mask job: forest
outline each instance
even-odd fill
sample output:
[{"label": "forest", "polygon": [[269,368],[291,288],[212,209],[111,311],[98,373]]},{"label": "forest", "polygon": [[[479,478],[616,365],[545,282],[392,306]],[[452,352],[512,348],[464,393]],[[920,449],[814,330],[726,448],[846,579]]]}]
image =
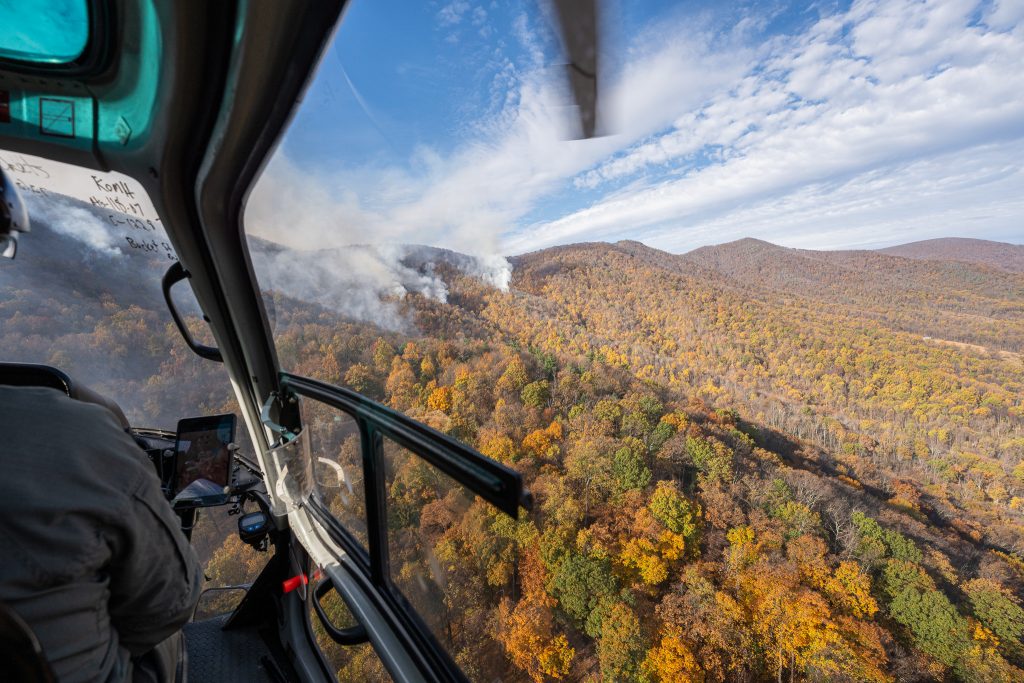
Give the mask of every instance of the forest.
[{"label": "forest", "polygon": [[[496,511],[411,454],[386,444],[389,541],[393,579],[471,681],[1020,681],[1024,671],[1024,275],[1009,264],[912,258],[877,252],[810,252],[745,240],[675,256],[635,243],[570,245],[515,257],[509,291],[481,282],[454,260],[415,265],[447,283],[446,301],[412,292],[390,298],[408,324],[391,331],[279,290],[265,291],[282,368],[362,392],[470,445],[522,473],[535,503],[515,520]],[[131,419],[233,410],[226,378],[188,353],[155,297],[124,306],[114,292],[98,296],[28,286],[0,276],[0,343],[23,358],[81,370],[98,390],[115,393]],[[309,402],[301,407],[318,452],[358,471],[357,443],[351,423]],[[212,584],[249,581],[263,562],[230,535],[206,567]],[[387,680],[371,648],[330,649],[323,650],[342,681]],[[361,499],[324,486],[318,494],[359,539]],[[64,335],[47,334],[47,320],[55,315],[75,322]],[[90,372],[91,357],[106,368]]]},{"label": "forest", "polygon": [[[1022,675],[1024,458],[1021,350],[1024,276],[991,265],[917,261],[869,252],[805,253],[747,240],[679,257],[633,243],[572,245],[517,258],[510,292],[501,292],[443,264],[435,266],[451,287],[446,304],[409,294],[400,302],[416,332],[390,335],[274,293],[282,364],[299,373],[350,386],[465,441],[523,473],[537,504],[514,521],[496,513],[411,457],[401,460],[388,481],[400,576],[430,575],[431,562],[445,567],[445,577],[428,596],[408,582],[410,598],[425,614],[444,614],[431,628],[473,680],[624,680],[1019,680]],[[373,655],[339,659],[343,681],[373,677]]]}]

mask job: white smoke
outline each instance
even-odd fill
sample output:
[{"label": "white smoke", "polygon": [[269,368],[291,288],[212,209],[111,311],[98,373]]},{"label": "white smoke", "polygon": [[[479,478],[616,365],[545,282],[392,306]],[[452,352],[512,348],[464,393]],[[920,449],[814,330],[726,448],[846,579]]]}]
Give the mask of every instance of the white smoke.
[{"label": "white smoke", "polygon": [[[442,262],[497,289],[507,291],[511,280],[512,265],[497,252],[497,229],[479,212],[471,214],[480,220],[475,231],[464,225],[462,214],[451,207],[445,212],[413,211],[416,198],[422,198],[423,189],[399,173],[382,178],[371,191],[337,174],[327,177],[307,172],[280,153],[273,158],[251,194],[246,208],[245,225],[250,242],[255,271],[263,290],[274,290],[298,299],[313,302],[354,319],[375,323],[389,330],[409,330],[409,323],[403,320],[395,303],[388,303],[412,292],[445,304],[450,290],[435,268]],[[458,252],[417,245],[453,246]]]},{"label": "white smoke", "polygon": [[484,282],[504,292],[509,292],[512,275],[512,266],[505,256],[491,255],[474,257],[477,269],[469,274],[476,276]]},{"label": "white smoke", "polygon": [[373,323],[390,331],[410,331],[410,324],[402,315],[396,302],[408,294],[418,294],[441,303],[447,303],[449,293],[448,284],[434,271],[437,263],[444,261],[466,274],[478,278],[487,284],[506,291],[511,277],[511,265],[502,257],[481,258],[432,248],[407,245],[358,245],[318,250],[296,250],[256,239],[249,240],[254,267],[262,289],[276,291],[295,299],[311,302],[350,318]]},{"label": "white smoke", "polygon": [[371,245],[358,247],[349,247],[344,251],[358,259],[374,258],[379,266],[379,274],[391,281],[387,292],[395,297],[411,292],[416,292],[442,303],[447,303],[448,290],[447,285],[443,280],[432,273],[432,269],[428,269],[428,274],[420,273],[402,263],[409,253],[409,248],[404,245]]},{"label": "white smoke", "polygon": [[62,196],[49,193],[43,199],[34,195],[25,198],[31,222],[37,219],[55,232],[70,237],[107,256],[121,256],[120,239],[99,217],[89,210]]}]

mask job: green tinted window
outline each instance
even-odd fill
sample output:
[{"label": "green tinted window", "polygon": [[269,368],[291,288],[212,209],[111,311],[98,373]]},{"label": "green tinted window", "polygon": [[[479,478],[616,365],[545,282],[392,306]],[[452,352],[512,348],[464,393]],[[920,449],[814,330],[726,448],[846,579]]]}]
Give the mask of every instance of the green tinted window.
[{"label": "green tinted window", "polygon": [[82,54],[88,42],[89,34],[88,12],[85,0],[0,0],[0,25],[3,29],[0,33],[0,58],[42,64],[61,64],[74,61]]}]

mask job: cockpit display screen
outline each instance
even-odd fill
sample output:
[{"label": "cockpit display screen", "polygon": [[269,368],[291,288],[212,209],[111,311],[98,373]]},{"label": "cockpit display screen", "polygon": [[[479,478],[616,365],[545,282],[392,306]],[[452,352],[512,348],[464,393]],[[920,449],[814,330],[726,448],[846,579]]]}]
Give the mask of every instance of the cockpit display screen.
[{"label": "cockpit display screen", "polygon": [[201,480],[206,480],[221,487],[227,486],[230,478],[231,456],[229,446],[235,438],[236,417],[232,414],[212,416],[189,418],[179,420],[175,447],[176,479],[175,491],[181,491],[194,482]]}]

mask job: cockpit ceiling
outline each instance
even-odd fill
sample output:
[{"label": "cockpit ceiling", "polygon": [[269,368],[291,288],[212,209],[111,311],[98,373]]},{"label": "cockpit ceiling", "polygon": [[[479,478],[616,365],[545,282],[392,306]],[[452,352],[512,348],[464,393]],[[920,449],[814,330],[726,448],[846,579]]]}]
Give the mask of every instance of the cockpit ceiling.
[{"label": "cockpit ceiling", "polygon": [[102,170],[119,164],[110,162],[119,156],[138,154],[151,138],[158,108],[158,87],[166,69],[160,10],[154,3],[106,2],[99,0],[60,0],[40,9],[29,3],[3,3],[0,7],[0,25],[6,27],[0,39],[0,148],[52,158]]}]

